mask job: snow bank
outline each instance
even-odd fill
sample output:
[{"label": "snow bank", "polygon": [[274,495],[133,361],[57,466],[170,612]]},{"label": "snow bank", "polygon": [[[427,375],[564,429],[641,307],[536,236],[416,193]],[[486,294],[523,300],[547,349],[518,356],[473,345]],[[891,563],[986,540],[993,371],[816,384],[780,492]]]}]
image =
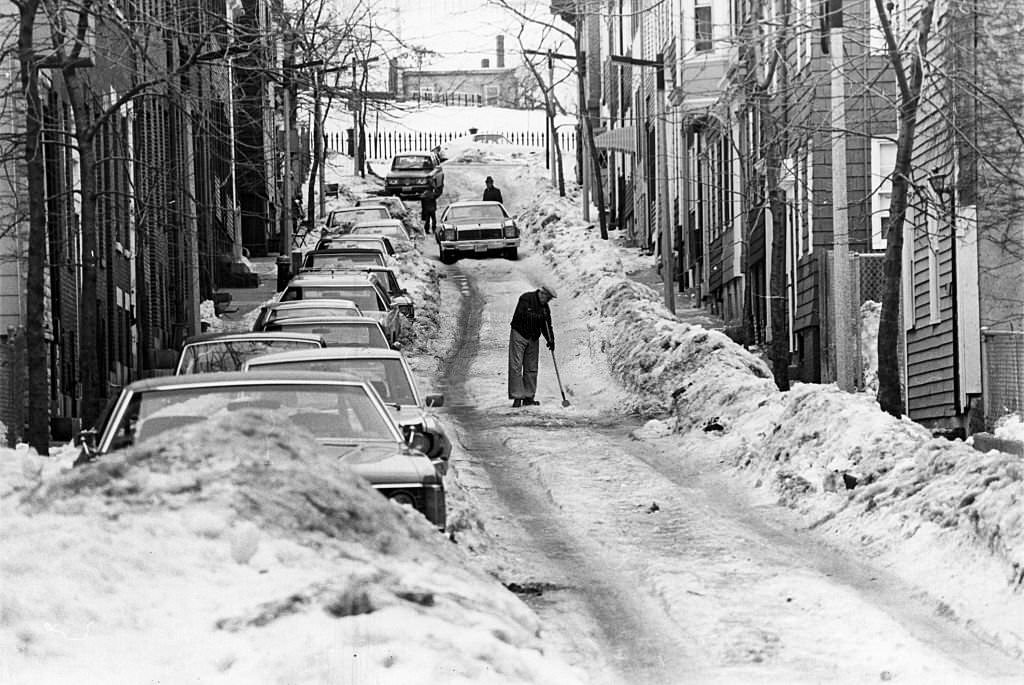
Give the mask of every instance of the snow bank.
[{"label": "snow bank", "polygon": [[[595,240],[594,230],[577,219],[571,199],[556,198],[543,179],[525,172],[519,182],[536,186],[539,201],[521,216],[525,242],[545,259],[566,289],[593,297],[602,315],[603,346],[615,375],[637,398],[637,406],[648,410],[671,409],[681,442],[698,440],[758,483],[771,486],[779,501],[804,513],[812,523],[862,548],[918,547],[936,563],[963,566],[991,561],[999,570],[986,598],[972,604],[978,598],[962,591],[963,576],[935,592],[952,591],[943,597],[947,611],[1012,652],[1024,655],[1020,611],[990,613],[993,594],[1024,610],[1014,590],[1024,584],[1024,467],[1019,458],[996,452],[981,454],[964,443],[933,438],[921,425],[883,413],[871,395],[842,393],[833,385],[797,385],[787,393],[778,392],[766,364],[722,334],[682,322],[663,307],[659,293],[627,279],[613,241]],[[873,349],[877,328],[872,307],[862,311],[864,344]],[[932,574],[915,569],[910,580],[928,583]]]},{"label": "snow bank", "polygon": [[579,682],[575,672],[544,654],[536,616],[495,581],[468,563],[461,553],[418,514],[388,502],[338,461],[318,455],[311,440],[276,431],[266,417],[256,413],[231,421],[212,421],[186,430],[175,444],[131,448],[94,464],[45,479],[30,461],[4,472],[8,489],[0,498],[0,644],[6,677],[13,682],[154,682],[168,679],[184,682],[478,683]]}]

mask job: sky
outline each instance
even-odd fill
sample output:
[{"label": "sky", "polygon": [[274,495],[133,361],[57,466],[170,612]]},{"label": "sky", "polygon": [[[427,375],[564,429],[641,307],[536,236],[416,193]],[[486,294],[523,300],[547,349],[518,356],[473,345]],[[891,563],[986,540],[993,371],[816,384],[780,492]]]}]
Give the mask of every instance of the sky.
[{"label": "sky", "polygon": [[[242,425],[199,424],[170,444],[135,449],[96,467],[69,471],[73,448],[44,460],[24,446],[0,454],[0,682],[152,683],[173,672],[177,681],[383,683],[584,683],[586,678],[546,648],[535,614],[413,514],[388,503],[346,470],[316,457],[301,436],[282,435],[257,416]],[[679,320],[664,310],[658,292],[629,280],[627,273],[650,263],[611,241],[594,240],[574,189],[563,199],[552,190],[538,150],[504,150],[519,165],[515,183],[537,200],[520,214],[526,267],[542,269],[559,294],[558,316],[576,322],[558,341],[574,380],[573,408],[544,407],[573,416],[588,404],[606,402],[656,415],[637,438],[699,442],[709,463],[723,463],[742,482],[784,500],[853,556],[867,543],[887,569],[944,601],[950,612],[991,643],[1024,653],[1024,599],[1008,582],[1024,565],[1024,486],[1018,458],[930,437],[925,428],[881,413],[871,395],[844,393],[829,385],[799,384],[785,394],[775,390],[765,363],[721,334]],[[417,304],[416,338],[407,349],[424,378],[445,346],[438,297],[439,264],[416,250],[399,254],[401,277]],[[453,469],[446,478],[453,535],[470,535],[475,526],[471,501]],[[350,160],[335,158],[328,179],[343,182],[347,196],[375,189],[374,180],[347,177]],[[340,529],[308,504],[310,498],[341,503],[352,525]],[[503,150],[464,150],[460,158],[499,161]],[[711,417],[726,429],[717,434],[702,430]],[[1020,429],[1020,416],[1006,422],[1008,438]],[[865,484],[847,491],[844,474]],[[273,462],[252,456],[265,454],[273,446]]]}]

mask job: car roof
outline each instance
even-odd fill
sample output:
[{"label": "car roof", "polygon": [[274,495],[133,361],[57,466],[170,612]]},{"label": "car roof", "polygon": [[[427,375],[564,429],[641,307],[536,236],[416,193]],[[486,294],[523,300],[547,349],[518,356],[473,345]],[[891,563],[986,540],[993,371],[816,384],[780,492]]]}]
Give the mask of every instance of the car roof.
[{"label": "car roof", "polygon": [[265,325],[286,327],[294,325],[310,324],[379,326],[379,322],[375,318],[362,316],[340,316],[336,317],[328,316],[305,316],[301,317],[293,317],[274,320]]},{"label": "car roof", "polygon": [[325,372],[313,372],[289,370],[267,370],[258,372],[247,372],[235,371],[193,374],[178,376],[159,376],[135,381],[125,386],[124,390],[141,391],[164,388],[231,385],[243,382],[254,383],[263,382],[313,384],[320,383],[348,385],[366,385],[360,381],[353,381],[349,376]]},{"label": "car roof", "polygon": [[390,349],[378,348],[348,347],[331,347],[307,350],[312,354],[307,354],[305,350],[275,352],[261,355],[254,359],[269,362],[283,362],[313,360],[349,359],[394,359],[403,360],[405,356],[399,351]]},{"label": "car roof", "polygon": [[[344,270],[339,270],[339,273],[325,275],[325,271],[315,272],[301,272],[290,280],[287,286],[324,285],[349,286],[374,284],[369,277],[356,271]],[[336,300],[341,300],[346,298],[330,298]]]},{"label": "car roof", "polygon": [[268,309],[285,309],[294,308],[298,309],[305,308],[312,306],[325,307],[335,306],[348,309],[353,308],[358,308],[358,306],[354,301],[341,298],[320,298],[312,300],[299,300],[277,301],[263,305]]},{"label": "car roof", "polygon": [[487,206],[492,205],[499,206],[503,206],[502,203],[495,201],[484,201],[459,201],[450,203],[447,207],[459,207],[482,206]]},{"label": "car roof", "polygon": [[434,156],[435,153],[431,150],[413,150],[411,151],[405,151],[400,153],[396,153],[393,157],[414,156]]},{"label": "car roof", "polygon": [[260,332],[248,331],[246,332],[224,332],[208,333],[191,336],[184,341],[183,346],[200,343],[228,341],[269,340],[305,340],[321,343],[321,336],[311,334],[279,332]]},{"label": "car roof", "polygon": [[[404,225],[401,220],[394,218],[390,218],[386,219],[378,219],[358,221],[353,224],[353,229],[362,227],[383,226],[396,226],[404,228]],[[351,234],[345,234],[353,237],[359,237],[355,236]]]}]

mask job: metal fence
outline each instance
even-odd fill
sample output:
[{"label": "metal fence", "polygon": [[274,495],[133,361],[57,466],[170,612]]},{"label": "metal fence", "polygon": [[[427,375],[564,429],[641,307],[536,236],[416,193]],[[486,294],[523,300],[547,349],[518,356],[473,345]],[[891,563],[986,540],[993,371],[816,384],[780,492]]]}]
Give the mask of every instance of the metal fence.
[{"label": "metal fence", "polygon": [[987,430],[993,430],[996,419],[1011,413],[1021,413],[1024,408],[1024,350],[1024,331],[1002,331],[982,330],[982,365],[984,396],[985,424]]},{"label": "metal fence", "polygon": [[[418,150],[428,150],[447,143],[466,134],[468,132],[444,131],[418,132],[406,131],[388,131],[378,132],[366,131],[366,156],[370,159],[385,159],[402,152]],[[499,133],[507,138],[511,144],[544,149],[547,139],[546,133],[534,131],[486,131],[490,133]],[[326,146],[328,151],[352,155],[350,136],[348,132],[331,132],[326,135]],[[563,152],[575,151],[576,133],[572,130],[560,130],[558,134],[558,141]]]},{"label": "metal fence", "polygon": [[27,403],[27,356],[24,333],[18,331],[0,343],[0,420],[3,424],[5,435],[0,434],[0,443],[13,447],[16,442],[23,437],[26,419],[25,410]]}]

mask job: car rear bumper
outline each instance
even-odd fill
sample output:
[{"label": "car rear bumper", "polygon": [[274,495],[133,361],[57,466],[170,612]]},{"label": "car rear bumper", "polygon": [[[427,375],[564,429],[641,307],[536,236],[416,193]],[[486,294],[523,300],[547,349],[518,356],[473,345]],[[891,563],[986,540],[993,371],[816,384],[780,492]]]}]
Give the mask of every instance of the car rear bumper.
[{"label": "car rear bumper", "polygon": [[483,252],[501,250],[511,248],[517,248],[520,242],[520,238],[505,238],[501,239],[486,239],[463,241],[452,241],[442,240],[439,242],[441,249],[462,252]]}]

